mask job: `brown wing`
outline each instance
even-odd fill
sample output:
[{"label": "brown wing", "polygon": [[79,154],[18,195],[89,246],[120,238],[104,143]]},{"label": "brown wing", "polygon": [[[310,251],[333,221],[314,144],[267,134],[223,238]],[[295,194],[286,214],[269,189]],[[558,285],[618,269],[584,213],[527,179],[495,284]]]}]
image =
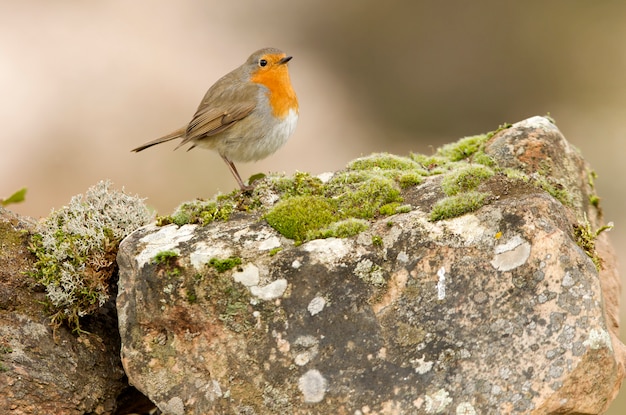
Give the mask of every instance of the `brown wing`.
[{"label": "brown wing", "polygon": [[251,86],[249,87],[228,89],[228,90],[215,91],[216,88],[208,91],[206,95],[193,118],[187,127],[185,137],[178,147],[188,143],[200,140],[207,139],[227,129],[250,114],[256,108],[256,102],[255,98],[257,91],[257,86]]}]

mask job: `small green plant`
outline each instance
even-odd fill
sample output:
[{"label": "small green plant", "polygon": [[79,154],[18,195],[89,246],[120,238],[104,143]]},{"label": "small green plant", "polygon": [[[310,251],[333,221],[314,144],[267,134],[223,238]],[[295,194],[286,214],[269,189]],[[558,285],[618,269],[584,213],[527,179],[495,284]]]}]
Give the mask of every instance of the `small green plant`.
[{"label": "small green plant", "polygon": [[164,226],[172,223],[181,226],[187,224],[194,224],[207,225],[212,222],[218,220],[224,221],[228,220],[235,208],[232,200],[226,197],[215,200],[197,200],[181,204],[171,216],[159,216],[156,221],[158,226]]},{"label": "small green plant", "polygon": [[381,236],[377,235],[372,235],[372,245],[378,247],[383,247],[383,240]]},{"label": "small green plant", "polygon": [[269,254],[270,256],[274,256],[284,249],[281,247],[277,247],[270,250],[269,249]]},{"label": "small green plant", "polygon": [[468,192],[464,192],[454,196],[448,196],[438,201],[433,207],[430,214],[430,221],[436,221],[456,217],[476,210],[483,206],[488,199],[489,194],[482,192],[470,191]]},{"label": "small green plant", "polygon": [[156,254],[154,259],[153,262],[158,265],[167,264],[169,264],[174,261],[179,257],[179,253],[178,253],[174,251],[163,251]]},{"label": "small green plant", "polygon": [[597,238],[602,232],[609,231],[614,227],[613,223],[611,222],[601,227],[597,231],[593,231],[590,223],[585,215],[584,219],[582,222],[573,225],[574,236],[577,243],[592,260],[598,271],[603,270],[603,261],[597,252],[595,247]]},{"label": "small green plant", "polygon": [[88,189],[85,194],[74,196],[68,205],[52,213],[45,219],[31,239],[31,249],[37,258],[36,269],[33,275],[37,282],[45,287],[52,312],[51,322],[56,328],[65,321],[76,332],[80,331],[80,318],[93,313],[109,299],[109,280],[115,270],[115,259],[119,242],[134,230],[148,223],[153,217],[140,198],[111,189],[108,181],[103,181]]},{"label": "small green plant", "polygon": [[209,266],[215,269],[220,273],[223,273],[241,264],[242,262],[241,258],[237,257],[230,257],[225,259],[211,258],[208,263]]}]

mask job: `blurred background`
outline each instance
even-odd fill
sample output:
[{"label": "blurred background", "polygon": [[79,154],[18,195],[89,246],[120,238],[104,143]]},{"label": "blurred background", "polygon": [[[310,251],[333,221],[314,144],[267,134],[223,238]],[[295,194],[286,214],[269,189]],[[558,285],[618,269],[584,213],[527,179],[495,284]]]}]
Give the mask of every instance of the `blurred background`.
[{"label": "blurred background", "polygon": [[[28,189],[26,202],[9,208],[27,216],[43,217],[102,179],[110,179],[116,187],[146,198],[148,204],[163,214],[171,212],[180,202],[233,190],[237,185],[219,155],[203,150],[173,152],[174,142],[134,154],[130,149],[188,123],[207,88],[222,75],[240,65],[254,50],[268,46],[279,47],[295,58],[290,62],[291,77],[301,103],[298,129],[286,146],[264,161],[237,166],[245,179],[256,172],[283,172],[306,171],[314,174],[340,169],[353,158],[380,150],[405,155],[412,151],[430,154],[438,145],[497,128],[499,124],[550,113],[565,136],[580,149],[599,175],[597,183],[606,217],[617,225],[611,236],[623,264],[626,239],[624,164],[626,97],[626,2],[561,0],[545,1],[399,1],[347,0],[340,1],[282,0],[221,2],[202,0],[113,0],[94,2],[71,0],[0,0],[0,123],[2,127],[0,159],[0,197],[6,197],[25,185]],[[622,393],[608,414],[622,414],[626,409],[626,393]]]}]

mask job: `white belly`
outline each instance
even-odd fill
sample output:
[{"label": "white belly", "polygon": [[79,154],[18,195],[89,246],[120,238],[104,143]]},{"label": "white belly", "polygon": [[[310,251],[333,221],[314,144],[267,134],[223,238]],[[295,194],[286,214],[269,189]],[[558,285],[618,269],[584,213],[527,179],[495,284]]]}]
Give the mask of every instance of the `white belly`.
[{"label": "white belly", "polygon": [[267,157],[275,152],[286,143],[295,130],[298,119],[298,113],[294,110],[290,110],[288,114],[284,119],[274,123],[267,130],[260,132],[256,131],[256,134],[251,131],[244,137],[233,137],[223,146],[217,149],[220,153],[232,161],[240,161],[244,162],[260,160]]}]

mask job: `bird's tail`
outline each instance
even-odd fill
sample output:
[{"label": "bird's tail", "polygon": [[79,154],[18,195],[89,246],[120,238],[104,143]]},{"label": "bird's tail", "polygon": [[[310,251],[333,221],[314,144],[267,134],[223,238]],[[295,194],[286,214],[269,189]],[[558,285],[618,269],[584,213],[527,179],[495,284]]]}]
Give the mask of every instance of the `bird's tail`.
[{"label": "bird's tail", "polygon": [[159,144],[179,138],[183,137],[186,132],[186,127],[182,127],[164,136],[151,141],[144,144],[130,151],[138,152],[155,145]]}]

